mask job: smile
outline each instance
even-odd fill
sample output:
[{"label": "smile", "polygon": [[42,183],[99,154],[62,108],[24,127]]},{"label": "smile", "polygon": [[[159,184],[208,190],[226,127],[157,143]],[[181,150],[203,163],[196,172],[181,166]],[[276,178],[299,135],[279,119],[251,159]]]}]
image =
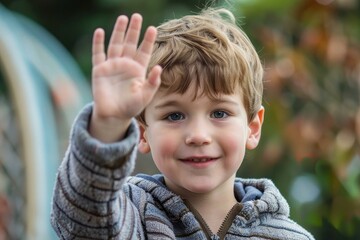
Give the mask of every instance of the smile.
[{"label": "smile", "polygon": [[186,164],[187,165],[193,167],[191,168],[201,169],[205,169],[213,165],[219,158],[205,157],[188,157],[190,158],[180,159],[182,163]]},{"label": "smile", "polygon": [[185,161],[200,162],[204,162],[214,160],[214,158],[189,158],[191,159],[186,159]]},{"label": "smile", "polygon": [[179,159],[184,162],[189,162],[200,163],[214,161],[220,158],[216,157],[202,156],[201,156],[194,156],[190,157]]}]

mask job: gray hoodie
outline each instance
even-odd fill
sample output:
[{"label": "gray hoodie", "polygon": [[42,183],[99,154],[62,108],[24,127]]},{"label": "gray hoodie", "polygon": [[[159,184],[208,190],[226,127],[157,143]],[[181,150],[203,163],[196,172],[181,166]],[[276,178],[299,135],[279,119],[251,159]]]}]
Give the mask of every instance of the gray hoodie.
[{"label": "gray hoodie", "polygon": [[133,121],[124,139],[118,142],[110,144],[104,144],[91,137],[87,130],[92,109],[92,105],[87,105],[77,118],[72,129],[68,151],[59,169],[53,197],[51,219],[52,224],[60,239],[168,239],[198,240],[211,239],[272,239],[313,240],[312,235],[289,218],[289,206],[278,190],[269,179],[235,179],[234,190],[238,203],[231,209],[217,233],[212,233],[210,229],[197,211],[184,199],[170,191],[164,184],[164,179],[161,174],[152,176],[143,174],[132,177],[128,177],[134,169],[139,133],[135,120]]}]

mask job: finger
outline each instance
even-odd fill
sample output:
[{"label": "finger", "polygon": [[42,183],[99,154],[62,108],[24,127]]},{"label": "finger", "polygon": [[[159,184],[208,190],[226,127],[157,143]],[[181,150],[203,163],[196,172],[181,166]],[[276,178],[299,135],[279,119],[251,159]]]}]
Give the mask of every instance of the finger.
[{"label": "finger", "polygon": [[92,54],[92,62],[93,66],[95,66],[105,61],[106,60],[106,56],[104,50],[104,36],[105,34],[103,29],[99,28],[97,29],[96,29],[93,35]]},{"label": "finger", "polygon": [[149,85],[150,85],[157,88],[160,84],[161,82],[161,78],[160,78],[162,71],[162,67],[158,65],[156,65],[156,66],[152,68],[148,75],[148,81]]},{"label": "finger", "polygon": [[128,18],[123,15],[118,17],[113,30],[110,40],[108,50],[108,58],[111,58],[122,55],[122,48],[125,34],[127,25],[128,23]]},{"label": "finger", "polygon": [[139,62],[142,66],[147,67],[148,64],[150,60],[157,33],[157,31],[155,27],[149,27],[146,31],[144,37],[144,38],[139,48],[135,57],[135,60]]},{"label": "finger", "polygon": [[131,18],[130,23],[128,29],[126,33],[123,49],[123,56],[129,57],[133,57],[136,52],[137,47],[141,29],[142,22],[142,18],[140,14],[133,14]]}]

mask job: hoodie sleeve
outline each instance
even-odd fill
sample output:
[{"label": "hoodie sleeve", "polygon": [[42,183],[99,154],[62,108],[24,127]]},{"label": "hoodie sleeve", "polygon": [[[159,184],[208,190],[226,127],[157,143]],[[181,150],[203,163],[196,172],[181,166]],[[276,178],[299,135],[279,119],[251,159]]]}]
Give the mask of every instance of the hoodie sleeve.
[{"label": "hoodie sleeve", "polygon": [[96,139],[92,138],[88,131],[89,122],[92,111],[92,105],[88,104],[80,113],[75,121],[71,132],[69,146],[62,162],[59,168],[54,191],[52,203],[51,223],[53,227],[60,239],[141,239],[143,234],[141,221],[137,210],[126,196],[121,190],[127,176],[129,176],[133,170],[135,164],[136,148],[139,136],[139,132],[135,120],[131,124],[124,139],[115,143],[107,144],[101,142]]}]

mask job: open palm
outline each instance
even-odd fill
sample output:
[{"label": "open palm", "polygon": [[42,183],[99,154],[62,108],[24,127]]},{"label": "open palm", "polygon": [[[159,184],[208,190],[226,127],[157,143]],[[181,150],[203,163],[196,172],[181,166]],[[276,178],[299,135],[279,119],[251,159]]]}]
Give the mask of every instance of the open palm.
[{"label": "open palm", "polygon": [[139,47],[138,44],[142,22],[142,17],[138,14],[133,14],[128,27],[128,18],[125,16],[118,17],[108,46],[107,55],[105,52],[104,41],[105,35],[103,29],[97,29],[94,33],[92,59],[93,64],[92,77],[92,84],[94,103],[94,112],[98,117],[105,118],[130,119],[140,113],[149,103],[156,92],[160,83],[161,66],[156,66],[151,70],[147,77],[147,70],[156,36],[156,28],[150,26],[145,33],[144,38]]}]

